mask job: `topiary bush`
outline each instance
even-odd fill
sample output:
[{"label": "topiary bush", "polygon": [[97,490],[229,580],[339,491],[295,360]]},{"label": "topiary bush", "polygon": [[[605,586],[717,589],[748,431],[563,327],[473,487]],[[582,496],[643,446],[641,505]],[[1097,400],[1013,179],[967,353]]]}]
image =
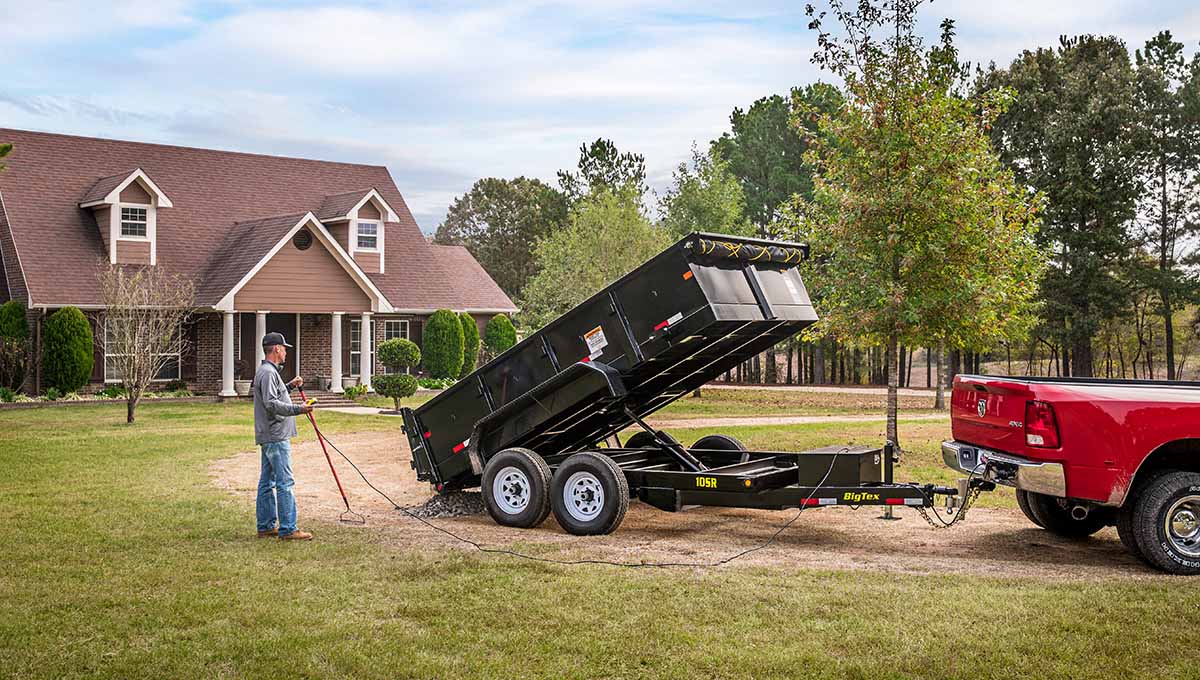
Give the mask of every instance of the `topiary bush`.
[{"label": "topiary bush", "polygon": [[485,327],[484,344],[491,358],[497,356],[516,344],[516,330],[510,318],[503,314],[497,314],[489,320]]},{"label": "topiary bush", "polygon": [[457,378],[462,365],[464,341],[462,327],[457,315],[448,308],[437,311],[428,318],[423,333],[423,344],[422,353],[424,366],[433,378]]},{"label": "topiary bush", "polygon": [[464,312],[459,314],[459,319],[462,326],[464,339],[463,363],[458,375],[460,379],[475,370],[479,358],[480,342],[480,337],[477,322],[469,313]]},{"label": "topiary bush", "polygon": [[391,372],[376,376],[372,381],[377,394],[394,399],[395,410],[399,412],[401,399],[413,396],[418,386],[416,377],[402,372],[406,369],[420,363],[421,353],[415,343],[403,338],[392,338],[381,343],[376,351],[377,359]]},{"label": "topiary bush", "polygon": [[93,338],[90,324],[78,308],[69,306],[59,310],[46,319],[42,341],[43,345],[42,366],[44,379],[48,388],[55,388],[62,394],[76,391],[87,383],[93,368]]},{"label": "topiary bush", "polygon": [[13,340],[22,343],[28,340],[29,332],[25,306],[13,299],[0,305],[0,339]]}]

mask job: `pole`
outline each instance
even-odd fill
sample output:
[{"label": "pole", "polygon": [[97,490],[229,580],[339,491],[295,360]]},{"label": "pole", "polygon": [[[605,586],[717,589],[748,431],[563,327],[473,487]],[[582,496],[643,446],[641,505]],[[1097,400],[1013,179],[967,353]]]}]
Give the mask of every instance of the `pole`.
[{"label": "pole", "polygon": [[[324,437],[316,423],[313,411],[309,411],[307,415],[317,437],[345,506],[346,510],[339,519],[342,521],[352,521],[345,518],[347,514],[353,514],[362,520],[360,523],[365,523],[365,518],[352,511],[346,495],[327,449]],[[302,388],[299,391],[302,401],[309,403]]]}]

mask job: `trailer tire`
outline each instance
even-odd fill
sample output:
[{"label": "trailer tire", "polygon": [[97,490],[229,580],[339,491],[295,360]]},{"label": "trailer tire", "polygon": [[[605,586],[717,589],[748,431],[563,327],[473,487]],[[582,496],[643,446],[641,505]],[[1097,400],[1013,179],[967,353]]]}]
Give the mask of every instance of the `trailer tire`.
[{"label": "trailer tire", "polygon": [[1077,520],[1071,517],[1070,503],[1065,499],[1032,492],[1028,492],[1027,499],[1031,510],[1039,525],[1052,533],[1067,538],[1079,539],[1089,537],[1114,522],[1110,508],[1093,508],[1083,520]]},{"label": "trailer tire", "polygon": [[1016,489],[1016,496],[1017,504],[1024,515],[1034,524],[1041,528],[1045,528],[1032,510],[1028,496],[1030,492],[1020,489]]},{"label": "trailer tire", "polygon": [[[624,448],[634,449],[657,448],[657,444],[654,437],[650,433],[643,430],[635,433],[628,438],[624,444]],[[660,430],[656,432],[660,438],[670,443],[680,444],[677,440],[665,431]]]},{"label": "trailer tire", "polygon": [[[713,434],[702,437],[693,444],[692,449],[711,449],[723,451],[738,451],[747,452],[747,447],[739,440],[729,435],[721,434]],[[750,457],[748,453],[743,453],[738,462],[743,463],[748,462]]]},{"label": "trailer tire", "polygon": [[1176,575],[1200,575],[1200,473],[1179,471],[1172,471],[1163,474],[1146,485],[1135,500],[1132,511],[1133,532],[1143,557],[1154,567]]},{"label": "trailer tire", "polygon": [[481,491],[486,508],[493,519],[499,524],[512,527],[527,528],[535,527],[544,521],[550,512],[550,488],[551,472],[544,459],[529,449],[515,447],[503,450],[487,461],[481,481]]},{"label": "trailer tire", "polygon": [[550,483],[550,501],[556,520],[569,533],[576,535],[598,535],[612,533],[621,523],[628,508],[630,495],[627,480],[622,470],[612,458],[596,452],[582,452],[570,456],[559,465]]}]

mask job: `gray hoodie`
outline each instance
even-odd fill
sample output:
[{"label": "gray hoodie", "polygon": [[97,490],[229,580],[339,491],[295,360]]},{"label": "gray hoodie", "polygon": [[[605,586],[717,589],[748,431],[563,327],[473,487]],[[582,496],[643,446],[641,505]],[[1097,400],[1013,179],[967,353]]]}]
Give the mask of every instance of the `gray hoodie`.
[{"label": "gray hoodie", "polygon": [[254,402],[255,442],[259,445],[286,440],[296,436],[297,432],[294,417],[302,413],[300,406],[292,403],[287,388],[280,375],[278,367],[268,360],[263,360],[259,367],[252,384],[252,390]]}]

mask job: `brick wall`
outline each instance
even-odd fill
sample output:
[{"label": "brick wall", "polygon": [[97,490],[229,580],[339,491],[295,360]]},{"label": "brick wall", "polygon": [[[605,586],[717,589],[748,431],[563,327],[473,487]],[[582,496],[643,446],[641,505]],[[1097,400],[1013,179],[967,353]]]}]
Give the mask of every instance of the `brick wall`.
[{"label": "brick wall", "polygon": [[[223,315],[219,313],[200,314],[197,322],[196,343],[195,351],[196,363],[195,379],[188,385],[195,393],[214,394],[220,392],[222,375]],[[240,315],[234,314],[234,338],[240,337]],[[253,363],[254,357],[250,355],[249,360]],[[243,361],[248,358],[243,354]]]},{"label": "brick wall", "polygon": [[324,389],[324,382],[330,378],[332,370],[331,352],[332,348],[332,318],[330,314],[302,314],[300,324],[300,360],[299,373],[314,390],[319,386]]}]

